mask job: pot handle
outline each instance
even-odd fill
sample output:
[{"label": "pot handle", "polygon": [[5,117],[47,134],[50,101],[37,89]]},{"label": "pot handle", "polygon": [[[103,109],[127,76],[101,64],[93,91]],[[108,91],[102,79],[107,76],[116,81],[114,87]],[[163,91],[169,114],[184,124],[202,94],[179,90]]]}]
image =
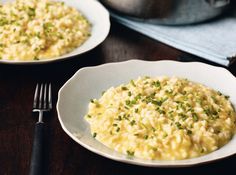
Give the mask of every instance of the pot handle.
[{"label": "pot handle", "polygon": [[230,3],[230,0],[204,0],[208,3],[209,3],[210,6],[215,8],[219,8],[227,5]]}]

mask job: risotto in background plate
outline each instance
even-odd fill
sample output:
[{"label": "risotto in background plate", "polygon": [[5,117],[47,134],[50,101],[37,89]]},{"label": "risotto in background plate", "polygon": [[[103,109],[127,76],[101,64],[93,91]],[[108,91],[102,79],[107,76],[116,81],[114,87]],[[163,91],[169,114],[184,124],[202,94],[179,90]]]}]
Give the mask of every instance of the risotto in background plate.
[{"label": "risotto in background plate", "polygon": [[[131,164],[155,167],[177,167],[190,166],[218,160],[236,154],[235,117],[236,93],[235,95],[236,79],[230,72],[223,68],[195,62],[187,63],[172,61],[151,61],[131,60],[126,62],[110,63],[93,67],[86,67],[79,70],[71,79],[66,82],[60,90],[58,96],[57,108],[59,121],[64,131],[74,140],[81,145],[93,152],[111,159]],[[120,143],[123,139],[125,143],[122,147]],[[102,113],[106,116],[99,118]],[[145,143],[144,147],[139,146]],[[101,111],[95,107],[100,107]],[[167,77],[159,77],[165,75]],[[90,106],[88,110],[88,103]]]},{"label": "risotto in background plate", "polygon": [[[99,2],[92,0],[83,1],[71,0],[10,0],[4,0],[0,7],[0,62],[7,63],[41,63],[66,58],[85,52],[93,48],[103,41],[107,35],[110,27],[108,12],[105,9]],[[100,13],[99,19],[93,11]]]},{"label": "risotto in background plate", "polygon": [[4,60],[17,60],[21,61],[30,60],[51,59],[72,51],[74,48],[78,47],[86,41],[90,35],[91,29],[91,25],[89,22],[79,11],[72,7],[67,6],[64,2],[60,2],[48,0],[16,0],[12,2],[3,4],[0,8],[0,58]]}]

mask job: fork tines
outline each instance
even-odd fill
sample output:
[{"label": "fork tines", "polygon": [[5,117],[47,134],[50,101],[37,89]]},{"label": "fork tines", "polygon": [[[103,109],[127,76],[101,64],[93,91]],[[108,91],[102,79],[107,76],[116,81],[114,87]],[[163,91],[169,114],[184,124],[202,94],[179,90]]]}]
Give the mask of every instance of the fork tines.
[{"label": "fork tines", "polygon": [[51,83],[47,84],[49,83],[42,83],[39,85],[38,83],[36,86],[34,97],[33,106],[33,110],[46,110],[44,111],[51,110],[52,108],[52,99],[51,95],[52,97],[51,88]]}]

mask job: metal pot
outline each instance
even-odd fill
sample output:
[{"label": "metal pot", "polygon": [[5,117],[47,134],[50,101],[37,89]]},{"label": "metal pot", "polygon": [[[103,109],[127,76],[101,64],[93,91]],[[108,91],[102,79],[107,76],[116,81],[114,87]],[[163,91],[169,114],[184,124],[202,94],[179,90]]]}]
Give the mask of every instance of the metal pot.
[{"label": "metal pot", "polygon": [[200,22],[210,19],[219,15],[224,11],[230,2],[230,0],[100,0],[104,5],[118,12],[140,19],[144,19],[153,23],[167,24],[171,25],[186,24]]}]

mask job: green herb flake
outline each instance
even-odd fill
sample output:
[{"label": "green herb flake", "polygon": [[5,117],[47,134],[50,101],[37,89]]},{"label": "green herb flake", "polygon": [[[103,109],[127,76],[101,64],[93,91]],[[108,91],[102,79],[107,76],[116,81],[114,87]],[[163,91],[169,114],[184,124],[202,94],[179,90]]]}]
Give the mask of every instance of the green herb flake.
[{"label": "green herb flake", "polygon": [[36,56],[35,55],[34,60],[38,60],[40,59]]},{"label": "green herb flake", "polygon": [[192,134],[192,131],[187,129],[187,134],[190,135]]},{"label": "green herb flake", "polygon": [[175,123],[175,124],[178,129],[183,129],[182,125],[178,122]]},{"label": "green herb flake", "polygon": [[166,138],[168,135],[169,134],[165,133],[163,134],[163,138]]},{"label": "green herb flake", "polygon": [[157,150],[157,148],[152,148],[152,149],[155,153]]},{"label": "green herb flake", "polygon": [[123,91],[128,90],[128,88],[124,86],[123,87],[122,85],[121,90],[125,90]]},{"label": "green herb flake", "polygon": [[187,119],[187,115],[186,115],[182,113],[180,114],[179,114],[182,120],[185,121]]},{"label": "green herb flake", "polygon": [[129,107],[128,106],[124,106],[125,109],[129,110]]},{"label": "green herb flake", "polygon": [[138,108],[135,108],[135,113],[138,113]]},{"label": "green herb flake", "polygon": [[204,113],[208,116],[210,116],[211,113],[209,109],[204,109]]},{"label": "green herb flake", "polygon": [[118,119],[120,122],[122,119],[122,118],[119,114]]},{"label": "green herb flake", "polygon": [[158,88],[162,85],[161,84],[160,81],[156,80],[158,81],[155,81],[151,84],[154,86]]},{"label": "green herb flake", "polygon": [[129,118],[125,115],[124,114],[123,118],[129,121]]},{"label": "green herb flake", "polygon": [[27,11],[29,17],[34,17],[36,15],[35,8],[33,8],[29,7],[28,9],[28,13]]},{"label": "green herb flake", "polygon": [[134,84],[134,80],[131,80],[130,82],[132,86],[136,87],[135,82]]},{"label": "green herb flake", "polygon": [[127,106],[132,106],[131,101],[130,100],[126,100],[125,103]]},{"label": "green herb flake", "polygon": [[192,113],[192,117],[194,122],[197,122],[198,121],[198,117],[196,113]]},{"label": "green herb flake", "polygon": [[231,97],[227,95],[223,96],[226,98],[224,99],[228,99],[227,100]]},{"label": "green herb flake", "polygon": [[135,120],[132,120],[130,123],[131,127],[132,126],[136,123]]},{"label": "green herb flake", "polygon": [[116,132],[119,132],[120,131],[120,127],[117,127]]},{"label": "green herb flake", "polygon": [[128,95],[129,96],[133,95],[132,94],[129,90]]},{"label": "green herb flake", "polygon": [[148,135],[145,135],[144,138],[146,141],[148,139]]},{"label": "green herb flake", "polygon": [[96,131],[94,134],[93,132],[93,134],[94,139],[97,135]]},{"label": "green herb flake", "polygon": [[4,18],[1,18],[0,21],[0,26],[3,26],[8,24],[8,20]]},{"label": "green herb flake", "polygon": [[165,116],[166,112],[165,111],[159,108],[155,109],[161,114],[164,114]]},{"label": "green herb flake", "polygon": [[126,152],[128,156],[134,156],[135,152],[133,151],[127,150]]},{"label": "green herb flake", "polygon": [[87,117],[87,118],[91,118],[92,116],[88,114]]},{"label": "green herb flake", "polygon": [[163,102],[162,100],[152,100],[151,103],[158,106],[161,106]]}]

